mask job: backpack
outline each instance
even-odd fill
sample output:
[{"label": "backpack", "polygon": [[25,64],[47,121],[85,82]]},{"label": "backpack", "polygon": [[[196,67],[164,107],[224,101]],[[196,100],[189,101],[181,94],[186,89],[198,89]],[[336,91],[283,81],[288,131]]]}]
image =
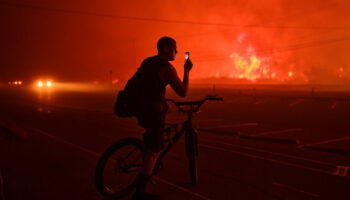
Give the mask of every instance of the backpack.
[{"label": "backpack", "polygon": [[130,117],[134,117],[136,113],[135,112],[136,109],[130,103],[129,104],[124,90],[120,90],[118,93],[115,104],[114,105],[114,113],[118,116],[123,118]]},{"label": "backpack", "polygon": [[[145,59],[142,63],[141,66],[127,83],[124,89],[118,92],[117,98],[114,107],[114,112],[117,116],[122,117],[135,117],[140,105],[148,104],[149,105],[153,103],[154,99],[161,96],[157,93],[163,90],[163,89],[159,88],[164,86],[164,91],[165,94],[165,85],[161,86],[157,81],[157,76],[154,75],[159,73],[159,69],[165,64],[156,56]],[[155,85],[159,85],[159,86],[158,89]]]},{"label": "backpack", "polygon": [[134,117],[136,114],[138,103],[140,99],[139,96],[142,84],[142,75],[138,72],[130,79],[129,79],[124,89],[119,91],[114,106],[114,113],[118,116],[124,118],[130,117]]}]

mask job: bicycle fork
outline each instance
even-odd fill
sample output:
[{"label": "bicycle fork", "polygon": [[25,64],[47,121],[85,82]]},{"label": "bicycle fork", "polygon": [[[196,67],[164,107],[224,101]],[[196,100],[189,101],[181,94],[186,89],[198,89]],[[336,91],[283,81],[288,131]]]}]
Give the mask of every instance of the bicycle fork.
[{"label": "bicycle fork", "polygon": [[192,129],[189,129],[185,134],[185,139],[186,153],[189,161],[189,165],[190,181],[192,185],[196,185],[198,176],[197,171],[197,163],[198,149],[197,134],[196,130]]},{"label": "bicycle fork", "polygon": [[185,139],[186,153],[188,157],[197,156],[198,156],[198,148],[197,135],[197,131],[193,129],[188,131],[187,131],[185,135]]}]

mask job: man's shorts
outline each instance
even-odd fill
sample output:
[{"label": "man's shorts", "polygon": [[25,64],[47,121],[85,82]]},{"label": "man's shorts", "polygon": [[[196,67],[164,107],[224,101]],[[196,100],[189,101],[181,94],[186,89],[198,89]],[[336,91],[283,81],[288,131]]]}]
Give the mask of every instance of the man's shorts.
[{"label": "man's shorts", "polygon": [[139,125],[140,125],[146,129],[146,131],[143,135],[144,145],[145,143],[146,148],[150,150],[155,153],[159,152],[163,149],[164,145],[164,132],[166,115],[167,109],[167,105],[165,104],[164,108],[160,109],[153,107],[155,106],[145,105],[139,106],[136,116]]}]

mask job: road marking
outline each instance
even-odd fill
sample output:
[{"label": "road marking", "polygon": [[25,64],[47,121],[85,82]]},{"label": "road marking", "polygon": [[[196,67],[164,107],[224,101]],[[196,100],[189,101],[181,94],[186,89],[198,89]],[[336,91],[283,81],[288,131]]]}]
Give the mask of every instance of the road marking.
[{"label": "road marking", "polygon": [[1,123],[0,126],[0,131],[4,131],[6,133],[11,135],[9,136],[12,136],[17,139],[26,139],[28,136],[28,134],[26,130],[20,127],[13,122],[9,122],[11,123]]},{"label": "road marking", "polygon": [[190,190],[177,185],[168,181],[157,176],[154,176],[155,179],[159,181],[174,187],[182,191],[192,194],[194,196],[201,198],[201,199],[210,200],[210,198],[204,196],[198,193],[196,193]]},{"label": "road marking", "polygon": [[240,101],[242,100],[237,98],[235,99],[229,100],[225,100],[225,103],[235,103]]},{"label": "road marking", "polygon": [[[314,163],[316,163],[332,167],[336,166],[338,165],[322,161],[310,159],[305,158],[296,156],[288,155],[276,152],[259,149],[248,147],[246,146],[233,144],[229,143],[218,142],[214,141],[218,144],[220,144],[228,146],[239,147],[239,148],[252,150],[264,153],[268,153],[274,155],[283,156],[288,158],[292,158],[293,159],[306,161]],[[213,142],[212,139],[211,142]]]},{"label": "road marking", "polygon": [[236,127],[243,127],[254,126],[258,126],[258,123],[241,123],[239,124],[229,124],[225,125],[215,126],[215,128],[226,128],[233,127],[231,128]]},{"label": "road marking", "polygon": [[335,172],[333,174],[335,175],[342,176],[346,177],[348,172],[350,168],[350,167],[342,166],[343,165],[338,165]]},{"label": "road marking", "polygon": [[290,107],[293,107],[297,104],[303,102],[301,101],[305,101],[302,99],[298,99],[300,100],[297,100],[289,104]]},{"label": "road marking", "polygon": [[320,195],[310,192],[305,191],[294,187],[290,186],[280,183],[276,182],[272,182],[272,185],[287,189],[297,192],[305,194],[313,197],[318,198],[320,197]]},{"label": "road marking", "polygon": [[331,107],[333,111],[337,105],[337,104],[340,102],[336,101],[332,104],[332,106]]},{"label": "road marking", "polygon": [[[102,155],[98,153],[85,148],[79,145],[72,143],[60,138],[50,134],[46,132],[39,129],[31,129],[41,134],[51,138],[55,140],[73,147],[83,151],[87,153],[89,153],[97,157],[99,157]],[[201,198],[201,199],[210,200],[210,198],[204,196],[198,193],[192,192],[192,191],[180,186],[173,183],[164,179],[158,177],[154,177],[157,179],[161,182],[165,183],[173,187],[188,193],[194,196]]]},{"label": "road marking", "polygon": [[264,99],[254,102],[255,105],[258,105],[266,101],[267,100]]},{"label": "road marking", "polygon": [[35,131],[41,134],[51,138],[65,144],[81,150],[82,151],[89,153],[98,157],[102,156],[101,155],[101,154],[95,152],[76,144],[72,143],[60,138],[50,134],[46,132],[39,129],[32,129]]},{"label": "road marking", "polygon": [[218,133],[227,134],[235,136],[239,136],[240,134],[240,132],[238,131],[224,131],[220,130],[206,129],[198,129],[198,131],[205,132]]},{"label": "road marking", "polygon": [[[309,170],[315,172],[330,175],[334,175],[330,172],[325,170],[309,167],[297,164],[287,162],[269,158],[261,156],[251,154],[247,153],[244,153],[237,151],[227,149],[204,144],[198,144],[198,145],[206,148],[213,149],[218,151],[222,151],[231,153],[248,157],[258,159],[276,163],[292,167],[297,167],[297,168]],[[350,179],[349,177],[345,177],[345,178],[349,178]]]},{"label": "road marking", "polygon": [[256,136],[269,135],[274,134],[285,133],[296,132],[300,132],[304,130],[305,129],[299,128],[296,128],[292,129],[279,130],[275,131],[270,131],[254,134],[248,135],[251,136]]},{"label": "road marking", "polygon": [[[332,167],[336,167],[336,170],[331,174],[345,177],[349,176],[348,175],[348,171],[350,171],[350,167],[348,167],[331,163],[326,162],[317,160],[309,159],[301,157],[283,154],[275,152],[265,150],[257,149],[245,146],[228,143],[219,142],[215,141],[218,144],[242,148],[244,149],[248,149],[256,151],[261,152],[272,154],[282,156],[299,160],[303,160],[306,161],[320,164]],[[212,139],[211,142],[213,142]]]},{"label": "road marking", "polygon": [[269,137],[254,136],[244,135],[238,135],[239,137],[240,138],[252,140],[262,141],[267,142],[277,143],[284,144],[299,144],[299,141],[294,139],[275,138]]},{"label": "road marking", "polygon": [[332,143],[341,141],[350,140],[350,136],[346,137],[338,138],[334,139],[326,140],[314,143],[306,144],[297,146],[297,148],[301,148],[309,146],[313,146],[323,144]]},{"label": "road marking", "polygon": [[199,122],[211,122],[224,121],[224,119],[198,119]]}]

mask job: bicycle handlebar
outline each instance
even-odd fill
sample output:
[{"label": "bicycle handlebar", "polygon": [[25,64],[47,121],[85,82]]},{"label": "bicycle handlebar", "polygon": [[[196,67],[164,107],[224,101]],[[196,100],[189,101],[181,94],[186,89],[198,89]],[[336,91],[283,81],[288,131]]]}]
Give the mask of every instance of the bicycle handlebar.
[{"label": "bicycle handlebar", "polygon": [[[178,107],[179,111],[186,112],[197,112],[201,106],[205,101],[210,100],[219,101],[223,101],[223,98],[221,97],[212,96],[208,96],[203,99],[204,100],[198,101],[179,101],[177,102],[172,99],[165,99],[165,101],[168,101],[173,103]],[[193,109],[186,111],[181,107],[183,106],[198,106],[194,109]]]}]

